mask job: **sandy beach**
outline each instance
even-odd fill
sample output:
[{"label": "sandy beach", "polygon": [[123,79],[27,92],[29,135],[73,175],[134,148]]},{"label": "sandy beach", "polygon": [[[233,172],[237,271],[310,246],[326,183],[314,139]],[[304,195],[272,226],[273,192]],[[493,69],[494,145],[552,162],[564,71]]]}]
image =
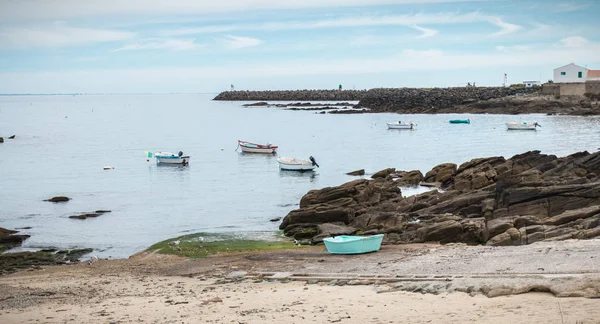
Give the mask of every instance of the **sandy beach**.
[{"label": "sandy beach", "polygon": [[600,263],[596,258],[600,240],[578,241],[574,240],[559,243],[545,242],[526,246],[497,248],[480,246],[421,244],[394,246],[384,246],[380,252],[365,255],[339,256],[327,254],[322,246],[290,250],[229,254],[194,260],[148,253],[144,253],[120,260],[101,260],[70,265],[46,267],[23,271],[0,278],[0,317],[3,323],[278,323],[284,321],[290,323],[496,323],[508,321],[524,323],[600,323]]}]

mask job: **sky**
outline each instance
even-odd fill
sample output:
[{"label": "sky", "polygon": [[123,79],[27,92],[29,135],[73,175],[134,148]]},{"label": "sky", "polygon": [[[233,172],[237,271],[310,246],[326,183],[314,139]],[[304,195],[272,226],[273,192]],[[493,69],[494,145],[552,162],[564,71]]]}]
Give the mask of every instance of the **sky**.
[{"label": "sky", "polygon": [[549,81],[554,68],[571,63],[600,70],[600,1],[588,0],[266,0],[12,0],[0,0],[0,93],[212,93],[228,90],[232,85],[239,90],[334,89],[341,83],[344,89],[366,89],[380,87],[446,87],[465,86],[467,82],[490,86],[503,85],[505,72],[509,84],[530,80]]}]

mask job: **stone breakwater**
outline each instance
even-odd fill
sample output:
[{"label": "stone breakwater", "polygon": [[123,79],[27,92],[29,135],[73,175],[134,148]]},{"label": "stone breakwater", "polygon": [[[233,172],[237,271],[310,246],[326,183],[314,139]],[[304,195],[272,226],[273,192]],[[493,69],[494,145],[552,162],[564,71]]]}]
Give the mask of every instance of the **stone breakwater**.
[{"label": "stone breakwater", "polygon": [[345,90],[341,91],[335,90],[283,90],[279,91],[223,91],[212,100],[233,101],[358,101],[369,91],[365,90]]},{"label": "stone breakwater", "polygon": [[370,108],[374,112],[382,112],[413,111],[417,113],[435,113],[440,110],[477,102],[518,95],[527,94],[538,93],[537,88],[473,87],[457,87],[455,88],[433,88],[429,89],[413,88],[389,88],[371,89],[360,100],[358,106]]},{"label": "stone breakwater", "polygon": [[[473,159],[458,166],[452,163],[438,165],[424,175],[419,171],[398,171],[393,168],[386,169],[374,174],[372,180],[360,179],[339,186],[310,191],[302,197],[299,208],[290,212],[282,221],[279,228],[283,230],[285,235],[315,243],[321,242],[324,237],[335,235],[360,234],[384,234],[387,243],[458,242],[496,246],[529,244],[540,241],[553,241],[571,239],[587,239],[600,237],[600,152],[592,153],[582,152],[563,157],[542,154],[538,151],[531,151],[510,158],[494,157]],[[444,191],[432,190],[419,195],[403,197],[398,186],[422,183],[437,183]]]}]

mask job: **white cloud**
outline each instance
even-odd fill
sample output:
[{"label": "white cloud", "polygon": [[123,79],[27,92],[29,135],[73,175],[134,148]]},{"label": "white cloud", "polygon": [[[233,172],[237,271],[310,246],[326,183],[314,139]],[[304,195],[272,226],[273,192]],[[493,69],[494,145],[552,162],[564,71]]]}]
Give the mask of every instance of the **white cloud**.
[{"label": "white cloud", "polygon": [[194,39],[145,39],[147,40],[142,40],[135,43],[128,44],[124,46],[114,50],[115,51],[123,51],[146,50],[155,50],[159,49],[164,50],[183,51],[196,49],[202,46],[195,43]]},{"label": "white cloud", "polygon": [[578,11],[583,10],[587,8],[592,4],[590,3],[586,3],[570,1],[569,2],[565,2],[557,4],[553,6],[554,10],[558,12],[565,12]]},{"label": "white cloud", "polygon": [[561,44],[567,47],[572,47],[574,48],[586,46],[589,42],[588,40],[580,36],[572,36],[561,39],[560,42]]},{"label": "white cloud", "polygon": [[226,39],[221,40],[226,44],[226,46],[230,48],[237,49],[257,46],[263,42],[259,39],[248,37],[236,36],[228,35]]},{"label": "white cloud", "polygon": [[430,29],[418,26],[419,25],[410,25],[411,28],[421,31],[422,33],[421,35],[416,38],[425,38],[432,37],[438,34],[438,31],[433,29]]},{"label": "white cloud", "polygon": [[63,23],[56,23],[45,27],[11,28],[4,28],[0,29],[0,48],[20,48],[43,47],[61,47],[106,42],[127,40],[135,37],[135,33],[113,30],[68,27]]},{"label": "white cloud", "polygon": [[467,14],[455,13],[419,14],[401,15],[377,16],[357,16],[326,20],[300,21],[271,22],[256,24],[209,25],[196,28],[189,28],[166,30],[159,33],[164,36],[175,36],[206,33],[211,33],[228,32],[241,30],[246,31],[250,30],[265,31],[294,30],[304,30],[330,28],[361,27],[394,26],[408,26],[420,30],[424,33],[421,37],[429,37],[435,35],[437,31],[418,26],[423,25],[456,24],[486,22],[501,28],[495,35],[506,35],[515,32],[523,27],[505,22],[498,17],[477,12],[465,13]]},{"label": "white cloud", "polygon": [[511,34],[523,28],[521,26],[505,22],[499,18],[490,18],[488,21],[496,26],[501,28],[501,30],[495,33],[495,35],[500,36]]},{"label": "white cloud", "polygon": [[0,0],[0,22],[16,21],[49,20],[110,16],[153,16],[176,15],[209,15],[213,13],[223,13],[278,9],[322,8],[333,7],[369,6],[392,4],[437,3],[478,2],[487,0],[282,0],[226,0],[212,1],[200,0],[196,1],[186,0],[172,0],[168,1],[158,0],[113,0],[93,1],[71,0]]},{"label": "white cloud", "polygon": [[[477,70],[483,75],[491,69],[506,68],[537,71],[536,67],[564,65],[569,62],[581,62],[581,64],[600,63],[600,59],[597,54],[600,50],[600,43],[589,42],[585,46],[576,48],[564,46],[560,44],[536,48],[535,55],[527,52],[497,53],[480,53],[476,54],[453,52],[406,50],[399,55],[390,57],[359,58],[340,60],[302,60],[280,61],[257,64],[248,64],[244,62],[224,67],[214,67],[210,66],[169,68],[97,70],[50,72],[0,72],[0,84],[4,85],[3,91],[16,93],[47,92],[104,92],[151,91],[158,88],[160,92],[178,91],[196,91],[208,83],[213,84],[221,82],[227,84],[236,80],[257,80],[257,75],[261,78],[287,78],[291,75],[298,76],[331,75],[338,77],[349,75],[358,75],[412,71],[454,71]],[[379,86],[376,82],[370,86]]]}]

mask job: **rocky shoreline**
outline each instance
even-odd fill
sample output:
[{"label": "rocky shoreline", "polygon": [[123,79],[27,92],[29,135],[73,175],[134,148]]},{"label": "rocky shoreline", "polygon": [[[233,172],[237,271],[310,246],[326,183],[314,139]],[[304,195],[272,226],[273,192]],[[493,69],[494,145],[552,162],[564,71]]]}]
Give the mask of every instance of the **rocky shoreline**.
[{"label": "rocky shoreline", "polygon": [[[494,157],[473,159],[458,166],[452,163],[438,165],[424,175],[419,171],[398,171],[392,167],[373,174],[372,180],[358,179],[339,186],[310,191],[302,197],[299,208],[290,212],[282,221],[279,228],[287,235],[305,243],[320,243],[324,237],[333,235],[356,234],[385,234],[385,243],[457,242],[495,246],[522,245],[542,241],[554,241],[570,239],[587,239],[600,237],[600,152],[593,153],[581,152],[564,157],[542,154],[538,151],[530,151],[510,158]],[[403,197],[399,187],[422,184],[438,186],[440,190],[435,189],[415,196]]]},{"label": "rocky shoreline", "polygon": [[[247,107],[257,106],[276,107],[312,107],[312,109],[304,108],[293,110],[316,110],[316,106],[329,106],[321,109],[327,113],[375,113],[388,112],[411,114],[470,113],[510,114],[537,113],[573,115],[600,115],[600,101],[594,97],[564,96],[565,97],[542,95],[539,88],[509,87],[461,87],[459,88],[435,88],[431,89],[411,88],[381,88],[357,91],[347,90],[342,91],[328,90],[268,91],[227,91],[218,95],[214,100],[261,100],[260,102],[243,105]],[[274,104],[266,101],[295,101],[297,100],[309,101],[330,100],[334,101],[351,100],[359,100],[358,104],[352,106],[352,110],[336,108],[349,104],[345,102],[337,104],[312,104],[308,103]]]}]

